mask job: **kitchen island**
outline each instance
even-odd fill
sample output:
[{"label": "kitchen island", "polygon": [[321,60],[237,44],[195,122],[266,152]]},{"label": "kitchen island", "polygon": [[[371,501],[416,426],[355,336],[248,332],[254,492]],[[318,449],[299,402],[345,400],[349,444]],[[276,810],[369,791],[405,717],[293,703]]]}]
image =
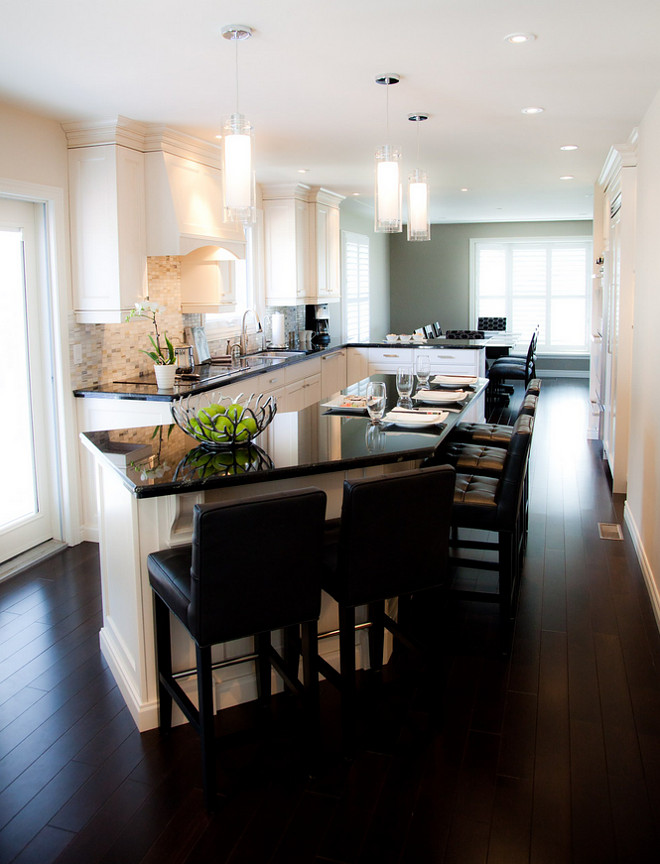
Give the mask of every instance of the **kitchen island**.
[{"label": "kitchen island", "polygon": [[[487,380],[480,379],[463,402],[457,403],[442,423],[418,431],[391,425],[374,430],[365,413],[343,413],[318,402],[297,412],[277,412],[271,423],[250,446],[213,455],[174,425],[82,433],[81,440],[93,458],[96,472],[103,607],[103,627],[100,634],[101,649],[140,731],[157,726],[158,709],[152,602],[146,563],[149,552],[191,541],[192,510],[196,503],[232,500],[312,485],[322,488],[328,494],[328,519],[340,515],[343,478],[409,469],[430,456],[473,401],[482,399]],[[215,695],[218,708],[255,698],[256,690],[251,659],[251,639],[215,647],[214,662],[230,662],[215,671]],[[193,668],[194,649],[184,628],[175,619],[172,623],[173,653],[177,672]],[[324,596],[320,632],[327,633],[336,628],[336,613],[331,600]],[[338,658],[337,638],[330,636],[321,640],[321,654],[332,663]],[[366,633],[357,630],[358,665],[364,665]],[[372,376],[386,381],[391,408],[396,399],[395,380],[390,376]],[[366,379],[351,387],[352,393],[366,390]],[[191,699],[194,695],[194,679],[188,679]]]}]

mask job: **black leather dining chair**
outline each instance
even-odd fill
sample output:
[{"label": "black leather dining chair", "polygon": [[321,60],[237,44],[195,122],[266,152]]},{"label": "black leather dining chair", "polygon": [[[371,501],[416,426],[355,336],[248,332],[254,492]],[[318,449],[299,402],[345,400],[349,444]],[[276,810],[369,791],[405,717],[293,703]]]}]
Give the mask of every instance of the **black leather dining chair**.
[{"label": "black leather dining chair", "polygon": [[[318,675],[317,622],[320,611],[321,586],[318,568],[309,565],[320,558],[325,520],[326,494],[321,490],[309,488],[224,503],[195,505],[193,513],[193,532],[191,545],[161,550],[147,556],[149,578],[154,597],[161,733],[170,731],[173,699],[201,737],[203,787],[206,808],[213,810],[216,793],[216,773],[214,735],[214,707],[211,648],[214,644],[255,636],[257,691],[262,706],[269,704],[271,689],[270,666],[274,667],[288,687],[303,696],[309,712],[309,728],[312,735],[318,720]],[[183,624],[195,645],[198,705],[189,698],[172,668],[170,627],[170,612]],[[303,683],[271,644],[271,631],[300,626],[302,637]]]},{"label": "black leather dining chair", "polygon": [[432,326],[433,328],[434,335],[436,338],[442,336],[442,329],[440,325],[439,321],[435,321]]},{"label": "black leather dining chair", "polygon": [[[408,644],[415,644],[415,635],[407,634],[401,623],[385,613],[385,600],[398,597],[402,607],[406,597],[440,586],[446,581],[450,523],[455,474],[450,466],[437,466],[430,469],[398,472],[344,482],[343,499],[338,539],[327,546],[322,586],[338,603],[340,655],[339,673],[321,657],[319,661],[321,674],[341,690],[343,740],[346,746],[352,746],[356,696],[356,648],[355,633],[356,607],[364,605],[368,607],[369,631],[369,667],[374,670],[382,668],[384,628]],[[432,562],[426,563],[414,553],[413,545],[417,537],[432,538]]]},{"label": "black leather dining chair", "polygon": [[536,377],[536,370],[535,361],[538,333],[538,327],[532,335],[526,355],[524,359],[509,356],[497,359],[491,364],[487,372],[487,376],[491,385],[487,391],[487,398],[489,402],[505,397],[508,402],[508,396],[506,392],[504,382],[511,380],[523,381],[526,388],[532,379]]},{"label": "black leather dining chair", "polygon": [[481,330],[470,330],[466,329],[464,330],[449,330],[445,331],[445,339],[484,339],[486,334]]}]

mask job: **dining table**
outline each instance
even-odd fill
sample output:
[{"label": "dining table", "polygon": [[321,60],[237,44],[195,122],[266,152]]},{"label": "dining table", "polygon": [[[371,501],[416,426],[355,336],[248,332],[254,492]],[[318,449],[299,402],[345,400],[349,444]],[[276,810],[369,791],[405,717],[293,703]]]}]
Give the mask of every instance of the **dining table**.
[{"label": "dining table", "polygon": [[[433,454],[475,401],[483,398],[488,379],[461,376],[433,378],[429,389],[414,392],[410,403],[400,404],[395,375],[372,375],[297,412],[274,412],[272,419],[253,441],[215,448],[203,446],[174,422],[154,427],[83,432],[80,440],[94,458],[97,486],[103,625],[100,634],[101,649],[138,728],[145,731],[158,725],[158,693],[155,658],[152,601],[146,562],[148,553],[191,542],[193,509],[196,504],[236,500],[308,486],[322,488],[327,494],[327,518],[340,516],[344,479],[415,468]],[[221,706],[253,698],[256,691],[252,664],[249,658],[252,646],[240,643],[215,647],[214,660],[219,663],[216,679],[216,699]],[[322,656],[336,657],[336,608],[324,597],[320,624]],[[182,626],[173,620],[172,631],[175,665],[185,677],[185,670],[194,667],[194,649]],[[385,382],[388,403],[382,422],[371,422],[364,401],[370,381]],[[358,665],[366,661],[366,633],[357,634]],[[194,408],[202,408],[207,394],[201,394]],[[255,542],[259,542],[259,525],[254,526]],[[309,561],[310,568],[320,567],[320,562]]]}]

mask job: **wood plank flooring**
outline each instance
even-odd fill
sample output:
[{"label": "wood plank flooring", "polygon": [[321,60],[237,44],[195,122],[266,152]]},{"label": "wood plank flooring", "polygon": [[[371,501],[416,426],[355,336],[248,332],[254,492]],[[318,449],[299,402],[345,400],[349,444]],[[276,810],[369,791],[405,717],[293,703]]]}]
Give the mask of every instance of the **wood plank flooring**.
[{"label": "wood plank flooring", "polygon": [[[399,651],[387,668],[383,687],[366,680],[361,697],[360,745],[353,762],[342,758],[337,737],[337,700],[331,688],[323,685],[323,753],[316,777],[307,778],[297,743],[299,712],[289,698],[274,703],[272,723],[262,728],[249,705],[223,712],[219,716],[221,807],[212,819],[202,809],[198,738],[185,726],[166,737],[137,731],[99,651],[100,601],[97,547],[89,543],[67,550],[0,585],[0,862],[157,864],[211,862],[231,864],[502,864],[598,864],[660,861],[660,637],[630,541],[599,540],[597,522],[622,522],[622,499],[611,495],[597,444],[585,440],[587,393],[585,381],[544,380],[532,453],[530,535],[513,646],[508,660],[499,654],[496,606],[463,601],[412,609],[432,651],[423,660]],[[518,406],[519,390],[497,419],[507,421]]]}]

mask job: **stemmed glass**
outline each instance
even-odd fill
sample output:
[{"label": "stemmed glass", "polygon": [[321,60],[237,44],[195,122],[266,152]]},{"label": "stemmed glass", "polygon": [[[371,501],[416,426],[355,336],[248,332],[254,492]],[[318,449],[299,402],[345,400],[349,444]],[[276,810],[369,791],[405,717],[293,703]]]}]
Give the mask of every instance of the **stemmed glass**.
[{"label": "stemmed glass", "polygon": [[367,410],[372,423],[378,423],[382,418],[385,412],[386,404],[386,386],[384,382],[369,382],[367,387],[366,400]]},{"label": "stemmed glass", "polygon": [[398,404],[404,407],[412,407],[411,395],[414,383],[414,376],[412,366],[402,366],[397,369],[396,382],[397,391],[399,396]]},{"label": "stemmed glass", "polygon": [[430,368],[430,358],[427,354],[423,353],[416,358],[416,373],[420,389],[428,388],[431,369]]}]

